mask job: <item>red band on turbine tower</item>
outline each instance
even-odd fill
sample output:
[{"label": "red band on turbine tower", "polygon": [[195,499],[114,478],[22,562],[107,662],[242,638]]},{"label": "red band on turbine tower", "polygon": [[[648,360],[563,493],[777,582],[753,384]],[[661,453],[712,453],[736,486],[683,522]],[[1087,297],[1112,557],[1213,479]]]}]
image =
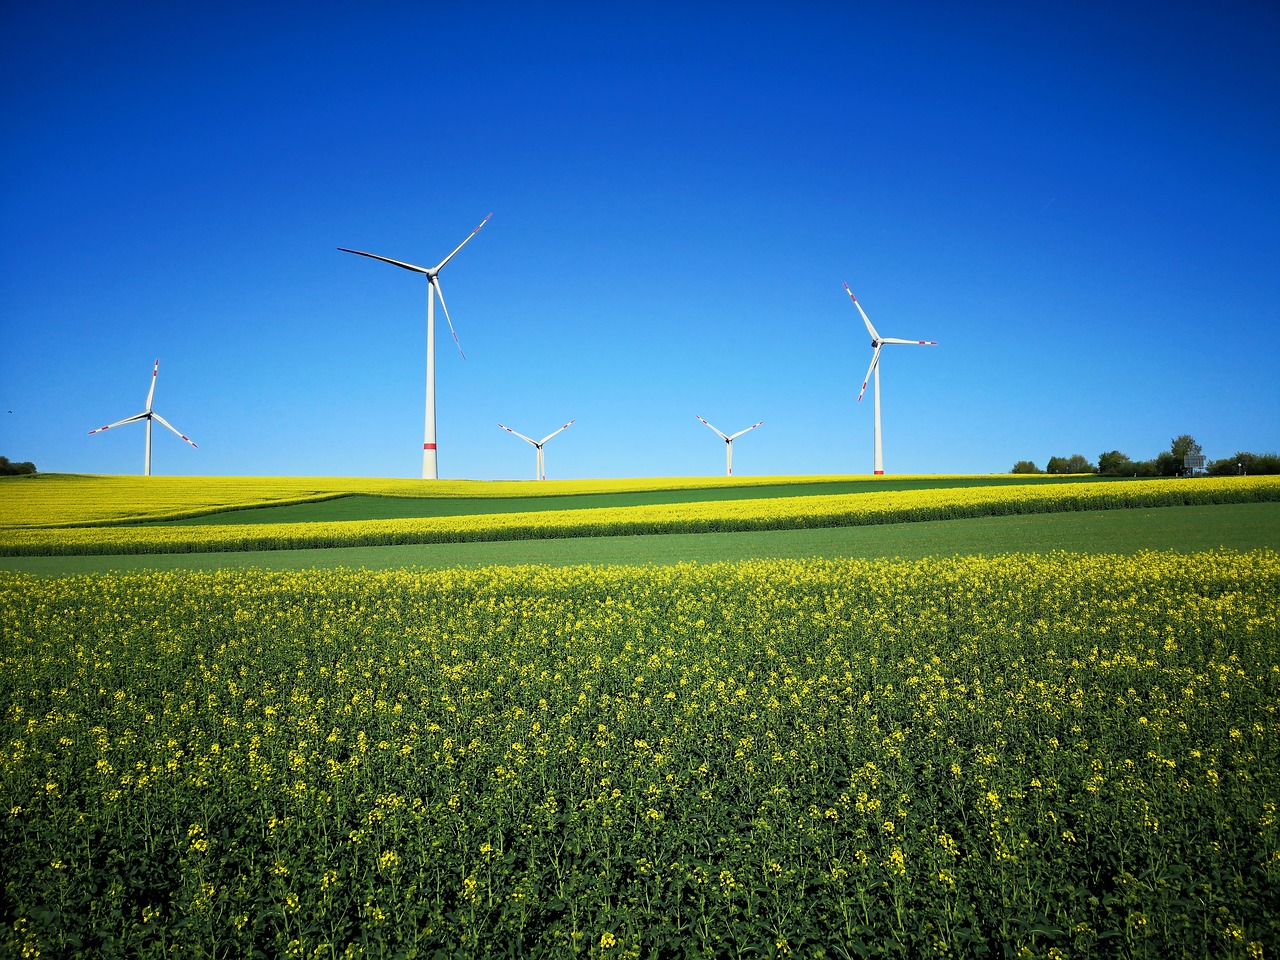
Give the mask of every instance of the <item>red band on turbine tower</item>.
[{"label": "red band on turbine tower", "polygon": [[434,443],[424,443],[424,450],[436,450],[438,446]]}]

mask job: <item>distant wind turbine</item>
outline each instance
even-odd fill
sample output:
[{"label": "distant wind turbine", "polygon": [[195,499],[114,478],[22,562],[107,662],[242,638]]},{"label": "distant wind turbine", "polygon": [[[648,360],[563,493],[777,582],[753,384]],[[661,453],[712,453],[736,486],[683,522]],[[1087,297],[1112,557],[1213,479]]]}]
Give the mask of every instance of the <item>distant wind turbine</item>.
[{"label": "distant wind turbine", "polygon": [[748,432],[762,425],[764,421],[757,422],[751,426],[731,435],[726,435],[699,415],[695,414],[695,417],[701,421],[723,439],[726,443],[726,476],[732,476],[732,453],[733,449],[732,445],[734,440]]},{"label": "distant wind turbine", "polygon": [[879,358],[881,349],[884,344],[927,345],[938,345],[933,341],[914,341],[905,339],[881,337],[872,324],[864,310],[846,283],[845,289],[861,316],[872,339],[873,355],[858,398],[860,402],[873,372],[875,377],[874,394],[874,475],[884,475],[882,449]]},{"label": "distant wind turbine", "polygon": [[144,411],[138,414],[90,431],[90,435],[105,431],[115,427],[141,420],[146,422],[144,466],[144,476],[151,476],[152,428],[152,420],[158,421],[181,439],[196,448],[197,444],[181,433],[160,415],[153,411],[153,400],[158,372],[158,358],[153,368],[153,373]]},{"label": "distant wind turbine", "polygon": [[452,252],[433,268],[428,268],[366,252],[344,248],[338,250],[374,259],[425,275],[428,283],[427,298],[427,337],[426,358],[427,372],[422,475],[424,479],[438,479],[435,386],[435,324],[434,301],[438,296],[452,335],[461,355],[465,357],[452,324],[438,279],[438,273],[480,230],[491,217],[491,212]]},{"label": "distant wind turbine", "polygon": [[545,469],[544,444],[577,421],[574,419],[563,425],[558,429],[541,440],[536,441],[500,423],[498,424],[502,429],[527,442],[534,446],[536,450],[536,474],[535,479],[546,480]]}]

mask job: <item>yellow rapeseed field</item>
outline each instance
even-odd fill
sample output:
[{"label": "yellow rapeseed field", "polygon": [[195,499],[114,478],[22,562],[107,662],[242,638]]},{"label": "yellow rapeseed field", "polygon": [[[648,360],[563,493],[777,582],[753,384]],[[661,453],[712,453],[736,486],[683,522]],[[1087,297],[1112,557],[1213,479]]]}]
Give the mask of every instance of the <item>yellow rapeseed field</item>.
[{"label": "yellow rapeseed field", "polygon": [[1244,553],[1013,556],[921,561],[765,561],[701,566],[390,571],[160,573],[43,579],[0,573],[0,845],[4,903],[0,947],[9,956],[463,957],[1274,956],[1280,946],[1280,554]]}]

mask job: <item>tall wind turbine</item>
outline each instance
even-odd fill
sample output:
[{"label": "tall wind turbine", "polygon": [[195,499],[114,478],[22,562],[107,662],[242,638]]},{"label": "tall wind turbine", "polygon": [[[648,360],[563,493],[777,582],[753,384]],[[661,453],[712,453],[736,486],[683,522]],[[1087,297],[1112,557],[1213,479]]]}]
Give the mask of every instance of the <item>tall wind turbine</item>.
[{"label": "tall wind turbine", "polygon": [[536,441],[500,423],[500,428],[529,443],[536,448],[536,474],[535,479],[546,480],[545,469],[544,444],[577,421],[574,419],[563,425],[558,429],[541,440]]},{"label": "tall wind turbine", "polygon": [[874,394],[874,475],[884,475],[882,448],[879,357],[883,344],[928,345],[938,345],[933,341],[914,341],[905,339],[881,337],[874,327],[860,304],[845,282],[846,291],[858,310],[872,339],[873,355],[858,398],[860,402],[873,372],[875,377]]},{"label": "tall wind turbine", "polygon": [[427,296],[426,396],[422,475],[424,479],[438,479],[436,424],[435,383],[435,324],[434,301],[438,296],[452,335],[461,355],[465,358],[449,316],[437,274],[480,230],[491,217],[491,212],[453,251],[434,267],[428,268],[366,252],[344,248],[338,250],[371,258],[425,275],[428,283]]},{"label": "tall wind turbine", "polygon": [[158,358],[153,368],[153,373],[144,411],[138,414],[90,431],[91,435],[122,425],[141,420],[146,422],[144,465],[144,476],[151,476],[152,428],[152,420],[158,421],[181,439],[196,448],[197,444],[181,433],[160,415],[153,411],[153,400],[158,372]]},{"label": "tall wind turbine", "polygon": [[734,440],[746,433],[762,425],[764,421],[757,422],[751,426],[731,435],[727,435],[722,432],[700,416],[695,414],[696,417],[723,439],[726,443],[726,476],[732,476],[732,445]]}]

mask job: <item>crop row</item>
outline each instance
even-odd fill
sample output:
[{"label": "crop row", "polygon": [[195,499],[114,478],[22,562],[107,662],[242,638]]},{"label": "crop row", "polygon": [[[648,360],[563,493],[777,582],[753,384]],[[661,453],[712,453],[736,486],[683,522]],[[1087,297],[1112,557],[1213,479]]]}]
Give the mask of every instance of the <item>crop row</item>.
[{"label": "crop row", "polygon": [[908,562],[786,561],[648,568],[499,568],[426,572],[176,573],[45,579],[0,574],[0,871],[4,952],[60,957],[183,956],[594,956],[1265,956],[1280,950],[1280,554],[1058,555]]},{"label": "crop row", "polygon": [[1280,477],[1205,479],[1187,482],[1166,480],[979,487],[704,502],[409,519],[195,526],[0,530],[0,555],[47,555],[169,553],[287,549],[596,536],[791,529],[1067,511],[1280,500]]}]

